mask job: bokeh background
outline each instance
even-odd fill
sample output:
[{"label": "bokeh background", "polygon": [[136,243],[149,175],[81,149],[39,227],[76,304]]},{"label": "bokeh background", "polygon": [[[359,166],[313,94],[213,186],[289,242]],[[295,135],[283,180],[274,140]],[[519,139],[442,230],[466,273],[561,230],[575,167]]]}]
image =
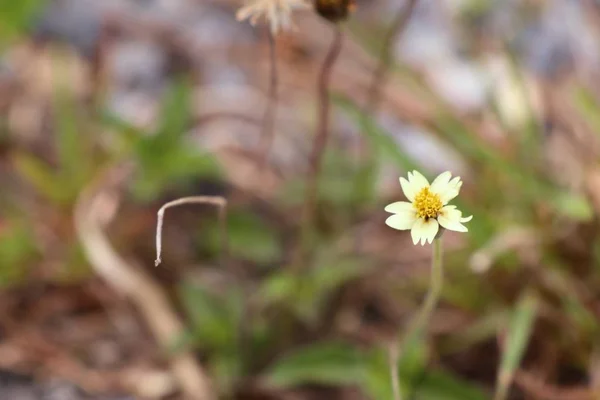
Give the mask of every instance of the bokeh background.
[{"label": "bokeh background", "polygon": [[[271,69],[267,25],[235,21],[238,0],[3,0],[0,6],[0,400],[99,399],[392,399],[388,354],[405,331],[428,289],[431,246],[413,246],[408,233],[386,227],[384,205],[403,198],[397,178],[416,168],[431,178],[448,169],[466,182],[456,205],[473,216],[468,234],[444,233],[445,286],[426,333],[411,342],[398,366],[405,400],[491,400],[498,384],[509,387],[507,399],[592,400],[600,396],[600,167],[600,2],[593,0],[359,0],[351,17],[337,28],[310,9],[294,13],[295,30],[275,36],[278,83],[273,143],[267,155],[264,138]],[[317,77],[337,29],[342,29],[343,47],[331,75],[329,137],[320,174],[314,222],[303,247],[303,202],[319,108]],[[211,196],[212,203],[173,208],[165,213],[162,265],[154,267],[157,212],[163,203],[184,196]],[[375,105],[368,99],[375,73],[383,65],[387,73]]]}]

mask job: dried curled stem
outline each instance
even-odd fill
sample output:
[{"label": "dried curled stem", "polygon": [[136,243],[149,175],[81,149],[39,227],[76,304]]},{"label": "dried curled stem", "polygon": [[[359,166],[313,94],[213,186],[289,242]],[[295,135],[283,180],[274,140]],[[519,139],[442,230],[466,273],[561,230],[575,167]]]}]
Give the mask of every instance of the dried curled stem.
[{"label": "dried curled stem", "polygon": [[157,255],[155,262],[155,267],[161,264],[162,245],[162,231],[165,211],[169,208],[189,204],[206,204],[218,207],[219,213],[219,223],[221,232],[222,244],[222,253],[223,255],[227,247],[226,216],[227,199],[219,196],[191,196],[177,199],[164,204],[159,210],[157,214],[156,249]]}]

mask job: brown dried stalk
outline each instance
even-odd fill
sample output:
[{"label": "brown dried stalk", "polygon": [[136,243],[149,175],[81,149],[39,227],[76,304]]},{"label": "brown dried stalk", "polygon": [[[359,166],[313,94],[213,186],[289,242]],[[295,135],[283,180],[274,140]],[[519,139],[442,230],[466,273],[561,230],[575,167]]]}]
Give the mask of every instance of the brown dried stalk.
[{"label": "brown dried stalk", "polygon": [[341,51],[343,40],[343,33],[337,25],[335,27],[335,36],[322,66],[318,81],[318,110],[317,127],[309,160],[309,170],[307,178],[307,182],[306,195],[304,205],[303,225],[305,235],[309,231],[312,226],[315,216],[319,180],[324,152],[329,138],[330,103],[329,98],[329,86],[334,65]]},{"label": "brown dried stalk", "polygon": [[221,234],[222,245],[221,247],[222,257],[226,253],[228,242],[227,238],[226,213],[227,200],[225,198],[218,196],[193,196],[189,197],[185,197],[174,200],[163,205],[159,210],[157,214],[156,248],[157,254],[155,262],[155,267],[161,264],[162,243],[162,232],[164,216],[166,209],[173,207],[190,204],[206,204],[218,207],[219,223]]},{"label": "brown dried stalk", "polygon": [[274,140],[276,114],[278,98],[278,81],[279,81],[277,64],[276,49],[276,43],[274,35],[269,28],[267,31],[269,46],[270,73],[270,80],[268,92],[268,102],[263,119],[263,130],[259,146],[259,158],[260,156],[259,170],[261,171],[267,166],[269,154]]}]

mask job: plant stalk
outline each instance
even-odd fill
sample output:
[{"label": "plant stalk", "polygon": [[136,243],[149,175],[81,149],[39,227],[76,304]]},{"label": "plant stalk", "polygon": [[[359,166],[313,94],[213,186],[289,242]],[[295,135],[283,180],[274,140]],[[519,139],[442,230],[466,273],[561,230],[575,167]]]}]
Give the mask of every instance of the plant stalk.
[{"label": "plant stalk", "polygon": [[342,48],[343,40],[343,33],[339,26],[335,24],[335,35],[330,47],[329,51],[323,63],[318,81],[318,113],[316,129],[309,160],[309,168],[306,185],[306,195],[304,203],[303,224],[301,242],[303,253],[306,249],[308,236],[313,228],[316,218],[316,209],[318,193],[318,187],[322,166],[322,162],[330,134],[329,124],[330,120],[330,108],[329,89],[333,68]]},{"label": "plant stalk", "polygon": [[442,243],[441,239],[434,239],[432,247],[432,255],[431,274],[429,290],[423,303],[417,314],[412,321],[407,332],[402,341],[397,359],[397,363],[401,362],[407,348],[412,345],[413,341],[419,336],[423,334],[431,317],[434,310],[437,305],[442,291],[443,281],[443,276]]},{"label": "plant stalk", "polygon": [[270,75],[270,79],[268,91],[268,103],[263,118],[263,131],[260,139],[259,148],[259,171],[262,172],[268,163],[269,154],[274,140],[275,132],[275,125],[278,97],[279,76],[277,64],[276,45],[275,36],[271,30],[267,28],[267,32],[269,47]]}]

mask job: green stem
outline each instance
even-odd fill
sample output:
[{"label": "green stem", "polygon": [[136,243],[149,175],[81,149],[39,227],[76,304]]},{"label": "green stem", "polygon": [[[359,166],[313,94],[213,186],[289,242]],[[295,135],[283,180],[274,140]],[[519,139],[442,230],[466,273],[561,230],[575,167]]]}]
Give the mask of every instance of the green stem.
[{"label": "green stem", "polygon": [[[429,290],[423,303],[418,313],[412,321],[407,332],[402,341],[398,358],[398,362],[402,361],[406,348],[410,346],[416,338],[423,334],[426,327],[437,304],[441,294],[443,282],[442,244],[441,239],[434,239],[432,249],[432,255],[431,274]],[[394,400],[400,400],[396,396]]]},{"label": "green stem", "polygon": [[430,286],[424,302],[409,332],[410,336],[406,337],[410,341],[414,340],[414,336],[422,334],[439,300],[441,293],[443,282],[442,244],[441,239],[435,239],[433,242],[433,247]]},{"label": "green stem", "polygon": [[390,378],[392,387],[393,399],[396,400],[402,400],[399,377],[398,365],[399,349],[398,344],[399,343],[395,342],[390,346],[388,354],[389,358]]}]

